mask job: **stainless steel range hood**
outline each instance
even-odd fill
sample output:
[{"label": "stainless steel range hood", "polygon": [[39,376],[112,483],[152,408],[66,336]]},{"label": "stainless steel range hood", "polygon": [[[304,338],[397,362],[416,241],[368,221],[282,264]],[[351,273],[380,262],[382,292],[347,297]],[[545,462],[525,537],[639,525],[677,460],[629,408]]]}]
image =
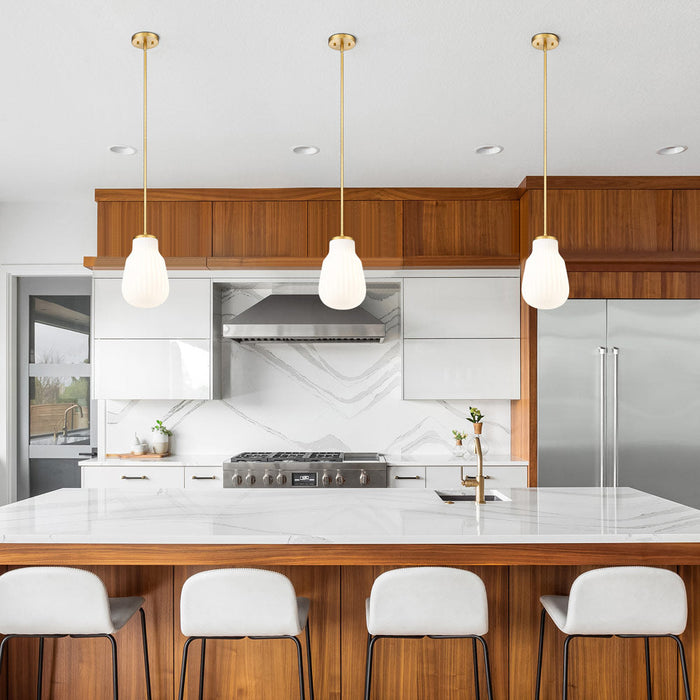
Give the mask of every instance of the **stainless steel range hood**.
[{"label": "stainless steel range hood", "polygon": [[383,342],[385,335],[385,324],[361,307],[350,310],[335,310],[325,306],[317,295],[285,294],[272,294],[237,316],[232,322],[223,326],[223,337],[242,342]]}]

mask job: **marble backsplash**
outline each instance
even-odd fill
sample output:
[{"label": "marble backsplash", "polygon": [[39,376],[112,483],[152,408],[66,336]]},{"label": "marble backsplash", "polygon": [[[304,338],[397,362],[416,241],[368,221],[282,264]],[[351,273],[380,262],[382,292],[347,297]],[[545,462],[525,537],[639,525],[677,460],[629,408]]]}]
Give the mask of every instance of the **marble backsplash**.
[{"label": "marble backsplash", "polygon": [[[129,451],[135,432],[150,441],[150,427],[160,418],[173,431],[172,452],[179,454],[231,454],[247,450],[315,450],[376,451],[395,454],[444,454],[453,451],[452,428],[466,431],[471,427],[465,418],[469,404],[478,406],[486,416],[484,432],[491,454],[506,455],[510,452],[510,401],[500,400],[434,401],[405,401],[401,399],[401,369],[400,286],[396,283],[371,283],[364,306],[387,325],[386,341],[380,344],[292,343],[225,343],[222,355],[223,399],[208,401],[106,401],[106,452]],[[223,323],[271,293],[316,293],[316,288],[307,283],[281,282],[266,286],[241,284],[220,287]]]}]

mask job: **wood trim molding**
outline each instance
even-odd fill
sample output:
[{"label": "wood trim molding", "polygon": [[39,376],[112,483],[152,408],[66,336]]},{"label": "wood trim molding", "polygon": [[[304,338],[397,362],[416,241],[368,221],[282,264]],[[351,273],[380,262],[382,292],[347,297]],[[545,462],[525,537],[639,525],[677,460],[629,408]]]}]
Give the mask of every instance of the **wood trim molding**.
[{"label": "wood trim molding", "polygon": [[[282,188],[214,189],[201,188],[185,189],[149,189],[148,194],[149,201],[166,201],[173,202],[196,201],[220,202],[247,201],[293,201],[338,200],[340,191],[336,188]],[[496,200],[518,200],[520,195],[517,188],[345,188],[345,201],[398,200]],[[142,201],[143,189],[95,189],[95,202],[115,202]]]},{"label": "wood trim molding", "polygon": [[[623,189],[628,190],[651,190],[700,189],[700,176],[548,176],[548,189],[585,190]],[[517,188],[521,197],[527,190],[543,189],[543,176],[526,176]]]},{"label": "wood trim molding", "polygon": [[45,565],[212,565],[330,566],[339,565],[394,566],[419,565],[483,565],[494,566],[548,565],[700,565],[700,543],[586,543],[575,544],[559,543],[527,544],[445,544],[271,545],[129,544],[25,544],[3,543],[0,549],[0,565],[20,565],[41,563]]},{"label": "wood trim molding", "polygon": [[[84,267],[94,270],[123,270],[126,258],[122,257],[116,257],[102,256],[98,257],[92,256],[84,256],[83,261]],[[170,270],[203,270],[207,269],[207,261],[212,258],[198,257],[165,257],[166,267]]]}]

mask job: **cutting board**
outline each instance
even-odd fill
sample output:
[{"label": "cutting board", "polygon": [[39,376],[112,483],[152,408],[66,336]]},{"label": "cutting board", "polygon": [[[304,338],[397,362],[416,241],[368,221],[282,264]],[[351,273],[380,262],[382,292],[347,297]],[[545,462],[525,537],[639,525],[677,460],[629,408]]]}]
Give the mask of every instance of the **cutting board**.
[{"label": "cutting board", "polygon": [[136,460],[149,459],[160,459],[169,456],[170,453],[161,454],[151,453],[146,453],[138,455],[133,453],[106,453],[106,458],[132,459]]}]

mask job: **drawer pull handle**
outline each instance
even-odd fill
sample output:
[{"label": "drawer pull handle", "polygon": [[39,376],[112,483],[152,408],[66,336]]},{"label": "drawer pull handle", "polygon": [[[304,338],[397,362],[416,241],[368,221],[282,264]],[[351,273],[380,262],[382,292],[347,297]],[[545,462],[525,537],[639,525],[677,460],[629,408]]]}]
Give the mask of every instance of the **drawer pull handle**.
[{"label": "drawer pull handle", "polygon": [[412,476],[403,476],[395,475],[394,478],[396,480],[420,480],[422,477],[418,475]]},{"label": "drawer pull handle", "polygon": [[217,477],[215,475],[209,476],[200,476],[195,475],[191,476],[192,480],[216,480]]},{"label": "drawer pull handle", "polygon": [[[476,476],[466,476],[465,479],[476,479]],[[484,475],[483,477],[484,479],[488,479],[492,478],[492,477],[488,475]]]},{"label": "drawer pull handle", "polygon": [[149,477],[145,475],[139,476],[132,476],[122,475],[121,478],[123,480],[147,480]]}]

